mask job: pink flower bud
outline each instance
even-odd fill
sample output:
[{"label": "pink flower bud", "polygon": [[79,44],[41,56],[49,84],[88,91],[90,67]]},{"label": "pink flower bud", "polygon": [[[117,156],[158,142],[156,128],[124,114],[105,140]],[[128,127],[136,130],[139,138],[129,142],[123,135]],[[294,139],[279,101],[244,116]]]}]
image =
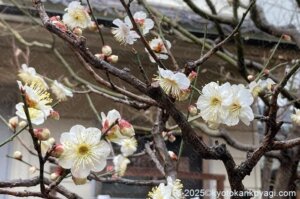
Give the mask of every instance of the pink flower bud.
[{"label": "pink flower bud", "polygon": [[78,36],[82,36],[82,29],[78,27],[77,27],[73,29],[73,33]]},{"label": "pink flower bud", "polygon": [[118,62],[118,56],[116,55],[110,55],[107,59],[108,62],[113,63],[113,64]]},{"label": "pink flower bud", "polygon": [[77,185],[81,185],[86,184],[87,180],[86,178],[77,178],[73,176],[72,177],[73,182]]},{"label": "pink flower bud", "polygon": [[178,158],[176,154],[172,151],[168,151],[169,155],[170,156],[172,160],[178,160]]},{"label": "pink flower bud", "polygon": [[63,145],[59,144],[55,146],[54,147],[54,148],[51,154],[51,156],[58,158],[63,154],[64,150]]},{"label": "pink flower bud", "polygon": [[10,117],[8,124],[9,122],[9,127],[13,130],[15,130],[17,128],[18,124],[18,118],[19,117],[15,116],[11,118]]},{"label": "pink flower bud", "polygon": [[121,119],[118,124],[120,128],[121,133],[126,136],[131,137],[135,135],[135,132],[133,126],[127,121],[123,119]]},{"label": "pink flower bud", "polygon": [[22,160],[22,153],[19,151],[15,151],[13,155],[13,158],[18,160]]},{"label": "pink flower bud", "polygon": [[197,77],[197,73],[194,71],[190,72],[190,73],[188,77],[189,80],[192,81]]},{"label": "pink flower bud", "polygon": [[188,110],[191,116],[193,116],[197,115],[198,111],[198,110],[194,105],[190,105],[188,108]]},{"label": "pink flower bud", "polygon": [[109,172],[113,171],[114,170],[114,166],[113,165],[109,165],[106,167],[106,171]]},{"label": "pink flower bud", "polygon": [[49,139],[50,135],[51,134],[49,129],[47,128],[37,128],[39,129],[34,129],[34,134],[37,139],[41,141],[45,141]]},{"label": "pink flower bud", "polygon": [[59,120],[60,118],[60,114],[56,111],[51,111],[50,113],[50,117],[55,120]]},{"label": "pink flower bud", "polygon": [[103,54],[95,54],[95,58],[96,57],[99,59],[103,60],[105,57],[105,55]]},{"label": "pink flower bud", "polygon": [[102,48],[102,53],[106,56],[110,56],[112,53],[112,48],[110,46],[106,45],[105,44]]}]

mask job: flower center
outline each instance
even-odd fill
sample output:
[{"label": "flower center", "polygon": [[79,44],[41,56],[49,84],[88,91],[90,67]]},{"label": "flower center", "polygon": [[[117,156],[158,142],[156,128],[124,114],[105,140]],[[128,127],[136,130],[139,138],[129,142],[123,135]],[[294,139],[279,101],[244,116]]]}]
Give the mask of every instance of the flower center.
[{"label": "flower center", "polygon": [[158,45],[154,47],[153,50],[154,52],[158,53],[162,52],[163,48],[164,48],[164,44],[161,42],[157,44]]},{"label": "flower center", "polygon": [[139,25],[143,27],[145,20],[146,19],[135,19],[135,22]]},{"label": "flower center", "polygon": [[77,10],[73,11],[71,14],[70,12],[71,17],[72,15],[73,17],[76,21],[80,21],[84,20],[84,16],[83,11],[79,10]]},{"label": "flower center", "polygon": [[90,149],[89,149],[88,145],[84,144],[81,144],[78,148],[77,152],[78,154],[83,156],[89,153]]},{"label": "flower center", "polygon": [[230,108],[230,111],[233,112],[239,111],[241,109],[241,105],[238,103],[233,103]]},{"label": "flower center", "polygon": [[221,100],[219,98],[215,97],[211,99],[210,105],[213,106],[217,106],[221,104]]}]

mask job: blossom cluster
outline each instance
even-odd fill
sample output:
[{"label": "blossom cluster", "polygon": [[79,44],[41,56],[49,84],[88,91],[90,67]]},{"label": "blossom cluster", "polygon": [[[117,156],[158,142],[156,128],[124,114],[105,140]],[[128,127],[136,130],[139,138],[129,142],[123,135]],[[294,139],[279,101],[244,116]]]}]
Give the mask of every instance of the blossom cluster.
[{"label": "blossom cluster", "polygon": [[233,126],[238,124],[240,119],[244,124],[249,125],[254,118],[253,109],[252,111],[251,106],[254,100],[250,90],[243,85],[232,85],[228,82],[221,85],[215,82],[211,82],[204,86],[202,90],[202,94],[200,95],[196,104],[200,112],[201,117],[206,121],[211,128],[217,128],[221,124],[225,124],[229,126]]},{"label": "blossom cluster", "polygon": [[[117,26],[112,29],[112,33],[114,34],[116,40],[122,44],[126,45],[127,44],[131,45],[135,43],[140,37],[140,36],[134,29],[134,27],[129,17],[127,16],[126,16],[123,21],[120,19],[114,19],[113,24]],[[171,43],[167,40],[163,41],[160,37],[158,37],[149,41],[149,46],[159,60],[160,59],[164,60],[168,59],[168,51],[169,50],[166,50],[171,48]],[[141,32],[142,36],[148,34],[151,29],[154,28],[154,23],[152,19],[148,18],[146,13],[141,11],[137,11],[133,16],[134,21],[135,23],[138,27]],[[155,61],[153,57],[149,54],[149,58],[151,62],[155,63]],[[145,47],[145,52],[149,53],[147,49]]]},{"label": "blossom cluster", "polygon": [[124,119],[122,119],[120,114],[117,110],[113,109],[113,110],[109,111],[107,115],[103,113],[101,113],[102,121],[102,132],[105,132],[106,139],[120,146],[120,151],[121,153],[115,157],[114,158],[113,162],[115,167],[116,174],[119,176],[123,176],[126,170],[127,166],[130,162],[128,158],[128,156],[132,155],[137,149],[137,142],[134,136],[135,132],[133,127],[129,122]]},{"label": "blossom cluster", "polygon": [[182,190],[183,189],[183,185],[182,185],[180,180],[178,179],[174,180],[173,181],[171,177],[167,177],[167,184],[162,183],[158,186],[153,188],[149,193],[148,195],[148,199],[183,199],[185,198]]},{"label": "blossom cluster", "polygon": [[[38,125],[43,124],[47,117],[51,116],[55,117],[58,113],[53,110],[51,104],[53,100],[50,95],[49,91],[49,87],[48,85],[41,75],[39,75],[33,67],[28,67],[25,63],[20,68],[18,76],[24,82],[17,81],[20,90],[24,93],[29,114],[32,123]],[[58,100],[62,101],[67,99],[67,96],[72,98],[73,93],[66,87],[60,83],[56,80],[52,82],[51,89],[56,96]],[[22,119],[27,120],[24,108],[24,104],[25,103],[21,102],[16,105],[16,115]]]}]

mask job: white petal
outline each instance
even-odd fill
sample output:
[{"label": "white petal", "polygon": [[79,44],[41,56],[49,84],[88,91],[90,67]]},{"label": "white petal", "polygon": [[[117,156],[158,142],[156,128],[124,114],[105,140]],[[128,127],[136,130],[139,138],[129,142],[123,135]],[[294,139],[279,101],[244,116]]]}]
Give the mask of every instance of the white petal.
[{"label": "white petal", "polygon": [[243,123],[247,125],[251,124],[250,123],[250,121],[253,121],[254,117],[253,111],[252,111],[251,107],[247,106],[245,107],[243,107],[241,111],[240,118]]},{"label": "white petal", "polygon": [[160,76],[164,78],[170,78],[175,74],[170,70],[165,70],[159,67],[158,66],[159,74]]},{"label": "white petal", "polygon": [[76,166],[74,164],[71,168],[71,172],[74,177],[79,178],[85,178],[89,175],[91,170],[90,169],[90,168],[81,164]]},{"label": "white petal", "polygon": [[101,157],[105,158],[110,154],[111,150],[111,149],[109,145],[106,141],[101,140],[96,146],[93,150],[93,153],[97,155],[97,156],[101,156]]},{"label": "white petal", "polygon": [[173,77],[173,78],[177,83],[179,85],[180,89],[184,90],[189,88],[190,84],[190,80],[186,77],[186,75],[180,72],[176,73]]}]

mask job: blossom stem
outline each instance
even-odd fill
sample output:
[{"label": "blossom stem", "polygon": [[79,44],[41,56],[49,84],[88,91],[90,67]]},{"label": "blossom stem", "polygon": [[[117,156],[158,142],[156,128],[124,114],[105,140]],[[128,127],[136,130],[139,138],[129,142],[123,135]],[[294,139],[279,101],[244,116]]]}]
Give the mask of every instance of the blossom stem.
[{"label": "blossom stem", "polygon": [[3,142],[0,144],[0,148],[6,144],[14,140],[14,138],[18,136],[19,134],[23,132],[23,130],[24,130],[29,126],[27,125],[22,128],[17,132],[8,138]]},{"label": "blossom stem", "polygon": [[22,88],[21,90],[21,94],[24,104],[24,111],[27,119],[29,130],[29,132],[32,138],[35,150],[37,151],[38,155],[40,170],[39,176],[40,182],[40,189],[42,194],[45,194],[46,188],[45,190],[44,177],[44,159],[41,152],[41,146],[38,141],[34,134],[33,126],[32,125],[30,116],[29,112],[29,108],[26,99],[26,94],[24,90]]},{"label": "blossom stem", "polygon": [[91,14],[92,18],[96,24],[99,34],[100,38],[101,38],[102,46],[106,45],[105,44],[104,38],[101,30],[97,21],[96,17],[94,15],[93,10],[90,4],[89,0],[86,0],[88,6]]}]

